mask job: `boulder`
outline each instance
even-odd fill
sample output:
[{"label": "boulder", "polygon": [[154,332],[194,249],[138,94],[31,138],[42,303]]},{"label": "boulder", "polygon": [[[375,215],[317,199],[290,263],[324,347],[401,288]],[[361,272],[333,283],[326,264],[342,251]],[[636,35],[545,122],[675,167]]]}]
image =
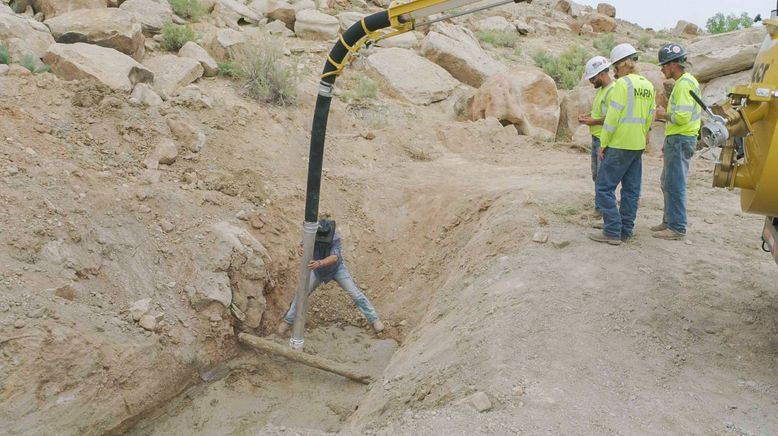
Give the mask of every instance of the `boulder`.
[{"label": "boulder", "polygon": [[172,103],[189,107],[195,109],[200,109],[211,108],[213,104],[212,100],[206,95],[202,91],[196,84],[191,84],[187,86],[179,89],[170,100]]},{"label": "boulder", "polygon": [[265,27],[265,29],[269,34],[274,35],[289,37],[294,36],[294,32],[287,27],[282,21],[276,21],[269,22]]},{"label": "boulder", "polygon": [[716,78],[750,69],[753,65],[760,46],[767,36],[762,26],[742,30],[704,37],[686,47],[689,54],[688,60],[693,73],[700,82],[706,82]]},{"label": "boulder", "polygon": [[534,28],[525,22],[523,21],[518,20],[514,20],[513,23],[516,29],[520,35],[527,35],[534,32]]},{"label": "boulder", "polygon": [[617,23],[615,19],[600,13],[589,13],[582,18],[581,26],[588,25],[597,33],[607,33],[614,32],[617,26]]},{"label": "boulder", "polygon": [[232,29],[221,29],[204,37],[204,47],[216,60],[223,61],[230,59],[234,52],[238,52],[244,49],[247,41],[244,34]]},{"label": "boulder", "polygon": [[730,75],[719,77],[708,82],[702,86],[702,97],[706,104],[710,105],[725,99],[728,93],[728,89],[737,85],[746,85],[751,83],[752,73],[751,71],[744,71]]},{"label": "boulder", "polygon": [[385,48],[377,51],[368,57],[367,62],[384,80],[388,88],[412,103],[425,105],[445,99],[449,96],[452,91],[459,83],[443,68],[409,50],[400,48]]},{"label": "boulder", "polygon": [[497,118],[503,125],[512,124],[520,134],[549,139],[555,138],[560,116],[560,106],[556,85],[552,78],[539,69],[533,67],[519,66],[493,76],[484,83],[475,94],[471,102],[469,111],[471,119],[475,120],[490,117]]},{"label": "boulder", "polygon": [[136,15],[130,12],[116,8],[104,8],[100,9],[94,9],[71,11],[46,20],[44,24],[48,26],[56,42],[63,43],[73,43],[80,42],[98,45],[115,49],[140,61],[144,54],[144,38],[141,25],[137,20]]},{"label": "boulder", "polygon": [[616,8],[612,5],[605,3],[599,3],[597,6],[597,12],[603,15],[605,15],[609,17],[614,18],[616,17]]},{"label": "boulder", "polygon": [[159,144],[155,148],[144,162],[145,168],[157,169],[159,164],[170,165],[174,163],[178,156],[178,149],[176,143],[172,140],[168,138],[163,138]]},{"label": "boulder", "polygon": [[149,83],[154,81],[154,73],[147,68],[130,57],[114,49],[83,43],[66,44],[54,43],[49,48],[44,57],[44,61],[51,66],[54,73],[66,80],[93,79],[113,89],[130,92],[137,83]]},{"label": "boulder", "polygon": [[[560,113],[560,120],[557,134],[560,135],[565,132],[575,138],[575,134],[583,124],[578,123],[577,119],[580,114],[590,114],[592,107],[592,102],[597,91],[587,80],[587,83],[578,85],[574,88],[566,92],[561,96]],[[585,141],[586,144],[591,141]]]},{"label": "boulder", "polygon": [[195,59],[167,54],[148,59],[144,63],[154,74],[154,88],[163,100],[167,100],[179,88],[186,86],[202,77],[204,70],[200,62]]},{"label": "boulder", "polygon": [[217,75],[219,71],[218,63],[210,56],[206,50],[193,41],[188,41],[179,51],[177,56],[194,59],[199,62],[203,68],[204,72],[204,76],[209,77]]},{"label": "boulder", "polygon": [[4,44],[8,49],[13,59],[21,59],[24,55],[32,53],[36,58],[42,58],[45,54],[49,46],[55,42],[48,29],[45,25],[34,20],[29,19],[13,14],[0,14],[0,42]]},{"label": "boulder", "polygon": [[385,39],[378,42],[376,45],[380,47],[389,48],[391,47],[413,49],[419,46],[419,41],[416,32],[410,31],[412,32],[407,32],[394,37]]},{"label": "boulder", "polygon": [[272,0],[268,3],[265,15],[269,20],[277,20],[283,22],[290,30],[294,30],[294,26],[297,12],[294,6],[286,2]]},{"label": "boulder", "polygon": [[653,85],[656,91],[656,104],[659,106],[666,106],[667,102],[667,97],[672,89],[673,83],[672,79],[668,80],[661,71],[661,67],[657,65],[643,62],[637,63],[638,73],[650,81]]},{"label": "boulder", "polygon": [[0,3],[0,14],[14,14],[15,12],[9,6],[4,3]]},{"label": "boulder", "polygon": [[201,151],[205,144],[207,139],[204,133],[189,123],[178,116],[172,115],[166,118],[167,125],[174,137],[191,151],[195,153]]},{"label": "boulder", "polygon": [[696,24],[688,22],[683,20],[679,20],[673,32],[674,35],[683,36],[697,36],[701,34],[701,30]]},{"label": "boulder", "polygon": [[553,9],[564,13],[566,14],[570,14],[572,10],[572,6],[570,2],[567,0],[559,0],[554,4]]},{"label": "boulder", "polygon": [[236,30],[239,30],[241,24],[257,24],[261,18],[259,16],[254,10],[242,3],[235,0],[218,0],[215,4],[213,10],[212,15],[219,18],[228,26]]},{"label": "boulder", "polygon": [[473,44],[470,39],[458,40],[431,30],[421,43],[421,54],[442,67],[458,80],[464,83],[477,88],[489,77],[506,69],[505,65],[489,56],[477,43]]},{"label": "boulder", "polygon": [[481,31],[515,32],[517,31],[516,27],[505,18],[501,16],[492,16],[481,20],[477,22],[477,28]]},{"label": "boulder", "polygon": [[148,106],[159,106],[163,101],[159,95],[153,90],[152,86],[146,83],[138,83],[134,88],[130,97],[130,101],[133,103]]},{"label": "boulder", "polygon": [[[292,3],[294,8],[296,12],[306,9],[317,9],[315,4],[313,0],[297,0]],[[326,8],[323,8],[319,11],[327,12]]]},{"label": "boulder", "polygon": [[311,9],[305,9],[297,12],[294,25],[294,32],[299,38],[313,40],[330,40],[337,38],[340,27],[340,24],[337,18]]},{"label": "boulder", "polygon": [[151,35],[159,33],[164,23],[172,22],[173,16],[173,12],[168,2],[165,0],[156,1],[152,0],[127,0],[118,7],[122,10],[135,14],[142,27],[144,33]]},{"label": "boulder", "polygon": [[44,14],[45,19],[49,19],[62,14],[76,10],[107,8],[108,4],[106,0],[35,0],[36,9]]},{"label": "boulder", "polygon": [[265,16],[266,13],[270,4],[271,0],[252,0],[248,5],[249,8],[256,13],[259,17]]},{"label": "boulder", "polygon": [[342,12],[337,15],[337,18],[340,24],[340,30],[345,31],[354,24],[358,22],[367,15],[363,13],[359,12]]}]

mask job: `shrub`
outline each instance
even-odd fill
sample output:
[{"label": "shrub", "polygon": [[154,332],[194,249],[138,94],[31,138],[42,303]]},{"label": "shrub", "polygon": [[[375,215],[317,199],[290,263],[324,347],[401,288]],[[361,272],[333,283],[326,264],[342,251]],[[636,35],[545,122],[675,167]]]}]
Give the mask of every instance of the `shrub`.
[{"label": "shrub", "polygon": [[197,0],[168,0],[173,11],[179,16],[183,18],[188,18],[193,20],[197,20],[206,14],[206,8]]},{"label": "shrub", "polygon": [[588,60],[588,53],[578,46],[573,46],[568,49],[558,57],[552,56],[543,52],[537,52],[533,57],[534,62],[547,74],[552,77],[557,84],[562,89],[572,89],[581,79],[583,75],[585,62]]},{"label": "shrub", "polygon": [[1,44],[0,45],[0,64],[10,64],[12,60],[11,61],[11,56],[9,51],[7,47]]},{"label": "shrub", "polygon": [[652,41],[651,37],[646,35],[639,38],[637,42],[637,49],[641,51],[645,52],[649,51],[652,47]]},{"label": "shrub", "polygon": [[196,40],[197,36],[196,32],[188,26],[184,25],[183,26],[170,23],[168,23],[162,26],[161,33],[162,37],[161,46],[164,50],[173,51],[178,51],[187,42]]},{"label": "shrub", "polygon": [[295,69],[284,62],[282,48],[284,44],[274,39],[268,38],[251,47],[233,55],[238,66],[236,70],[237,77],[241,82],[241,88],[249,97],[262,101],[284,106],[293,104],[296,99],[296,82]]},{"label": "shrub", "polygon": [[476,37],[481,41],[496,47],[514,47],[518,44],[519,36],[518,32],[510,32],[495,30],[489,30],[485,31],[481,31],[475,32]]},{"label": "shrub", "polygon": [[27,54],[18,62],[19,64],[34,74],[48,72],[52,69],[49,65],[41,64],[40,61],[30,54]]},{"label": "shrub", "polygon": [[223,76],[232,77],[238,77],[240,74],[240,66],[237,62],[231,61],[227,61],[225,62],[221,62],[217,63],[218,68],[219,72],[219,75]]},{"label": "shrub", "polygon": [[750,28],[753,24],[753,19],[744,11],[739,17],[734,14],[730,14],[726,16],[722,13],[718,12],[707,20],[706,27],[707,31],[712,34],[716,34],[728,32],[744,28]]},{"label": "shrub", "polygon": [[355,100],[360,101],[376,98],[377,94],[378,88],[378,83],[367,77],[362,76],[357,78],[355,86],[341,94],[344,101],[349,101]]},{"label": "shrub", "polygon": [[593,41],[593,46],[598,52],[601,56],[609,57],[611,51],[617,44],[615,37],[612,33],[607,33],[597,37]]}]

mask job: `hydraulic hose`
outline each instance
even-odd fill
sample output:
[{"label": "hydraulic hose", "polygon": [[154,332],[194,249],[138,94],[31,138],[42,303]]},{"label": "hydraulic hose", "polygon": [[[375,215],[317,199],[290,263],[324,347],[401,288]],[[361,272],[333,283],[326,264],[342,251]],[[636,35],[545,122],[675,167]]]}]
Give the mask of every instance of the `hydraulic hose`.
[{"label": "hydraulic hose", "polygon": [[314,113],[310,144],[303,232],[303,242],[304,250],[299,273],[299,282],[296,300],[295,320],[290,341],[290,347],[299,350],[303,348],[304,342],[305,314],[310,285],[311,275],[308,269],[308,264],[312,258],[314,241],[318,224],[318,211],[320,195],[321,179],[326,132],[334,82],[344,67],[348,55],[359,49],[362,40],[370,33],[389,27],[390,23],[388,11],[382,11],[363,18],[344,32],[330,52],[322,73]]}]

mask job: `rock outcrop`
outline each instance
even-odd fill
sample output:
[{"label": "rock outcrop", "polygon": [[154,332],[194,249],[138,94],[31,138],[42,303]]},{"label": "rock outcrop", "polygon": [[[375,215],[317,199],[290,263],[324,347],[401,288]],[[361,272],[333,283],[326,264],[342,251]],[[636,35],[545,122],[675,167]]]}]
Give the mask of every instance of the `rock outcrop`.
[{"label": "rock outcrop", "polygon": [[136,15],[131,12],[116,8],[103,8],[97,9],[79,10],[68,12],[46,20],[44,24],[48,26],[56,42],[63,43],[73,43],[80,42],[98,45],[114,49],[130,56],[139,61],[143,59],[145,38],[143,37],[141,24],[137,20]]},{"label": "rock outcrop", "polygon": [[166,100],[173,95],[176,90],[189,84],[202,77],[204,70],[199,61],[195,59],[168,54],[159,56],[149,59],[144,62],[148,69],[154,73],[154,88],[161,98]]},{"label": "rock outcrop", "polygon": [[490,76],[505,70],[507,67],[487,54],[473,38],[465,36],[458,39],[432,31],[421,42],[421,54],[441,66],[459,81],[474,87],[478,87]]},{"label": "rock outcrop", "polygon": [[689,57],[688,59],[693,73],[699,81],[704,82],[720,77],[750,69],[753,65],[760,46],[767,36],[762,26],[721,34],[704,37],[688,46]]},{"label": "rock outcrop", "polygon": [[378,51],[367,58],[368,63],[384,80],[388,88],[398,95],[415,104],[428,104],[445,99],[459,83],[445,69],[426,59],[417,55],[412,51],[400,48],[387,48]]},{"label": "rock outcrop", "polygon": [[164,24],[173,21],[173,12],[169,4],[166,0],[161,0],[157,1],[151,0],[126,0],[121,5],[119,9],[135,14],[142,27],[144,33],[151,35],[159,33]]},{"label": "rock outcrop", "polygon": [[304,9],[297,12],[294,27],[294,32],[299,38],[313,40],[330,40],[337,38],[340,27],[340,23],[337,18],[320,12],[313,9]]},{"label": "rock outcrop", "polygon": [[52,67],[52,71],[66,80],[93,79],[108,86],[113,89],[130,92],[137,83],[152,83],[155,75],[147,68],[130,57],[114,49],[83,43],[68,44],[54,43],[48,48],[43,60]]}]

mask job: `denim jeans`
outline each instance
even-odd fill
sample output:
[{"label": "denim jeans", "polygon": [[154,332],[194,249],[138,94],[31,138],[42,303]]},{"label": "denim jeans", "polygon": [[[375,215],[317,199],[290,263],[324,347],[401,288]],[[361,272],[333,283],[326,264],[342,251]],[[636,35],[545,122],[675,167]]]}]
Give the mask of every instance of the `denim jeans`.
[{"label": "denim jeans", "polygon": [[600,139],[592,135],[591,166],[592,180],[596,182],[599,166],[600,164],[598,155],[598,151],[600,147]]},{"label": "denim jeans", "polygon": [[[603,233],[610,237],[625,239],[632,237],[637,212],[641,189],[642,169],[642,158],[643,150],[628,150],[607,148],[603,159],[600,164],[596,182],[596,190],[595,203],[597,208],[603,215]],[[618,208],[615,193],[618,184],[621,184],[621,204]]]},{"label": "denim jeans", "polygon": [[[379,319],[378,314],[368,299],[359,289],[354,282],[345,264],[341,264],[337,270],[333,278],[343,290],[347,292],[357,307],[371,324]],[[288,312],[284,318],[284,321],[289,324],[293,324],[298,301],[296,296]],[[311,271],[310,284],[310,288],[308,294],[309,298],[313,292],[321,283]]]},{"label": "denim jeans", "polygon": [[686,187],[689,164],[695,150],[697,141],[696,137],[677,135],[672,135],[665,138],[663,149],[664,157],[663,170],[661,176],[661,187],[664,197],[664,208],[663,223],[670,229],[678,233],[685,234],[687,223],[687,200]]}]

